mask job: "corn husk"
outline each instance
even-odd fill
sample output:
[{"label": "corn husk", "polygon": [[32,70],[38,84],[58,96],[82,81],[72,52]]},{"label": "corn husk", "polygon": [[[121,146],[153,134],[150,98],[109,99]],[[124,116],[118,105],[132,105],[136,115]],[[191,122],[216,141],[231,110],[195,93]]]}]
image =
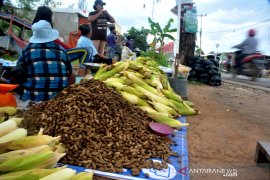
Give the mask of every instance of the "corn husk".
[{"label": "corn husk", "polygon": [[94,78],[97,77],[98,77],[102,74],[108,71],[109,66],[105,64],[101,64],[99,69],[96,73],[94,77]]},{"label": "corn husk", "polygon": [[[22,128],[17,128],[19,129],[16,129],[12,131],[7,134],[4,135],[0,137],[0,145],[2,145],[2,144],[10,142],[24,137],[27,135],[27,130]],[[14,122],[16,124],[13,120],[12,122]]]},{"label": "corn husk", "polygon": [[9,143],[3,144],[0,147],[12,150],[21,149],[30,148],[43,145],[55,145],[56,142],[59,142],[60,138],[60,136],[56,137],[54,137],[46,135],[40,135],[36,136],[29,136],[23,137],[19,139],[13,141]]},{"label": "corn husk", "polygon": [[129,67],[128,68],[136,71],[142,68],[143,66],[138,63],[134,61],[129,61]]},{"label": "corn husk", "polygon": [[168,117],[165,115],[161,113],[155,113],[157,114],[151,113],[153,114],[148,114],[148,117],[152,118],[153,120],[157,122],[166,124],[172,127],[180,127],[187,126],[190,124],[186,123],[182,123],[179,121],[172,118]]},{"label": "corn husk", "polygon": [[117,82],[106,82],[106,83],[108,86],[116,88],[116,90],[120,91],[121,90],[125,87],[127,86],[122,84],[123,83]]},{"label": "corn husk", "polygon": [[177,108],[177,111],[182,115],[193,115],[197,114],[197,111],[190,107],[184,102],[180,103],[171,99],[168,100],[173,103]]},{"label": "corn husk", "polygon": [[15,130],[16,128],[17,130],[17,126],[16,122],[9,119],[9,120],[6,121],[0,124],[0,137],[2,137],[2,136],[11,132]]},{"label": "corn husk", "polygon": [[135,105],[142,106],[147,106],[148,104],[146,102],[135,95],[125,92],[122,91],[120,92],[124,98],[125,99],[130,103]]},{"label": "corn husk", "polygon": [[16,114],[17,110],[17,108],[15,107],[10,106],[6,106],[4,107],[0,107],[0,112],[6,113],[7,114],[11,116],[15,114]]},{"label": "corn husk", "polygon": [[111,70],[110,70],[99,75],[99,73],[97,76],[97,73],[94,77],[94,79],[103,81],[109,78],[122,71],[122,70],[126,70],[128,66],[128,63],[120,63],[118,64],[116,63]]},{"label": "corn husk", "polygon": [[170,107],[160,103],[156,102],[148,102],[152,105],[153,105],[154,108],[159,112],[167,114],[170,116],[176,116],[180,114],[178,113],[173,109]]},{"label": "corn husk", "polygon": [[135,95],[140,98],[145,98],[148,96],[146,96],[142,93],[136,90],[134,87],[130,86],[126,86],[121,89],[121,90],[128,93]]},{"label": "corn husk", "polygon": [[9,119],[13,121],[18,125],[16,126],[20,126],[23,120],[23,118],[19,118],[14,117],[12,118]]},{"label": "corn husk", "polygon": [[124,84],[125,84],[125,81],[123,79],[114,77],[110,77],[112,78],[109,78],[103,82],[107,83],[114,82],[118,82]]},{"label": "corn husk", "polygon": [[180,96],[174,92],[163,89],[161,89],[161,91],[168,99],[172,99],[180,103],[183,101],[181,97],[182,96]]},{"label": "corn husk", "polygon": [[0,154],[0,163],[1,163],[7,160],[19,158],[30,155],[37,153],[45,152],[50,151],[53,149],[50,146],[46,145],[40,145],[42,146],[38,146],[31,148],[23,149],[19,150],[9,151],[10,152]]},{"label": "corn husk", "polygon": [[34,169],[19,171],[8,173],[0,176],[0,180],[38,180],[42,178],[58,171],[62,170],[65,167],[58,167],[60,168],[43,169]]},{"label": "corn husk", "polygon": [[155,84],[157,85],[155,87],[159,90],[161,90],[163,88],[162,84],[159,79],[159,76],[155,75],[151,75],[150,78],[151,81]]},{"label": "corn husk", "polygon": [[70,168],[67,168],[60,170],[56,172],[42,178],[39,180],[68,180],[72,178],[76,173],[76,171]]},{"label": "corn husk", "polygon": [[61,157],[62,157],[66,154],[60,154],[55,152],[49,151],[47,152],[37,153],[19,158],[13,159],[9,159],[0,164],[0,172],[12,172],[17,171],[30,169],[37,168],[47,168],[51,167],[57,163]]},{"label": "corn husk", "polygon": [[136,84],[141,85],[146,84],[142,79],[138,77],[133,73],[131,72],[125,71],[124,74],[129,80]]}]

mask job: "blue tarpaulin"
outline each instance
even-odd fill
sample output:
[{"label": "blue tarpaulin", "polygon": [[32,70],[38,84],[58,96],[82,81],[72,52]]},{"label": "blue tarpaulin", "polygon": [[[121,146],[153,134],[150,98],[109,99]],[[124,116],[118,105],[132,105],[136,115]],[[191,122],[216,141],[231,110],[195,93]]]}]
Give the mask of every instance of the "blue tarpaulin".
[{"label": "blue tarpaulin", "polygon": [[[179,157],[170,157],[171,162],[166,170],[144,169],[142,169],[139,176],[131,176],[131,170],[127,169],[124,169],[124,172],[120,173],[113,173],[98,171],[94,170],[94,173],[99,176],[102,176],[114,179],[126,179],[139,180],[143,179],[158,180],[164,180],[168,179],[175,180],[188,180],[190,179],[188,171],[189,171],[188,151],[187,140],[187,129],[188,128],[184,127],[180,130],[175,132],[175,136],[173,137],[171,136],[172,140],[176,141],[176,146],[174,145],[171,147],[172,151],[179,153]],[[90,171],[92,171],[83,167],[76,166],[72,165],[68,165],[68,167],[69,167],[77,171],[77,172]],[[183,123],[187,122],[186,121],[186,117],[181,117],[177,119]],[[144,177],[146,172],[149,176],[149,178]],[[154,161],[159,161],[158,159],[154,159]],[[64,164],[59,164],[60,166]]]}]

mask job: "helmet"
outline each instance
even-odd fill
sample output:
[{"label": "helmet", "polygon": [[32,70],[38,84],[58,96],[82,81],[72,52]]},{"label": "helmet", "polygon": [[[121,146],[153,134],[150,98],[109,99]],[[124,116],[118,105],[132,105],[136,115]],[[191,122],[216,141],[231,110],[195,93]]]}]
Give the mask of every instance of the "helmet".
[{"label": "helmet", "polygon": [[256,32],[254,29],[250,29],[248,32],[248,35],[251,37],[255,36]]}]

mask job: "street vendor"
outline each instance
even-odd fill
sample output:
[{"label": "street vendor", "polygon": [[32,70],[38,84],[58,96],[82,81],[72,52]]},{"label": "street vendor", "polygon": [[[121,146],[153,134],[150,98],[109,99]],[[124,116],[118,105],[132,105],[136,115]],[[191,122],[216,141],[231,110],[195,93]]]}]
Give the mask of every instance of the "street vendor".
[{"label": "street vendor", "polygon": [[24,101],[28,100],[37,101],[45,101],[51,99],[69,85],[75,82],[74,74],[72,72],[72,67],[67,53],[65,49],[61,46],[52,41],[57,40],[59,33],[57,30],[53,29],[50,23],[44,20],[40,20],[32,25],[33,36],[30,38],[28,46],[23,50],[16,65],[22,64],[26,71],[22,76],[25,76],[26,80],[25,82],[21,82],[20,86],[22,89],[21,99]]}]

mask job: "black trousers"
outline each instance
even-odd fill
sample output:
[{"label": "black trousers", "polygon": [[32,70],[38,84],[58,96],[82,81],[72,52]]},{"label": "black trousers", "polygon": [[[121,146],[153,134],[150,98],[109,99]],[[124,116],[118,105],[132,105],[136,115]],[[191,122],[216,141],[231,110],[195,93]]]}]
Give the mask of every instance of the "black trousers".
[{"label": "black trousers", "polygon": [[112,63],[112,58],[108,58],[104,59],[103,58],[95,57],[93,61],[93,63],[103,63],[109,65],[113,64]]},{"label": "black trousers", "polygon": [[241,54],[237,56],[236,55],[235,64],[234,68],[240,68],[242,65],[242,60],[250,54]]}]

